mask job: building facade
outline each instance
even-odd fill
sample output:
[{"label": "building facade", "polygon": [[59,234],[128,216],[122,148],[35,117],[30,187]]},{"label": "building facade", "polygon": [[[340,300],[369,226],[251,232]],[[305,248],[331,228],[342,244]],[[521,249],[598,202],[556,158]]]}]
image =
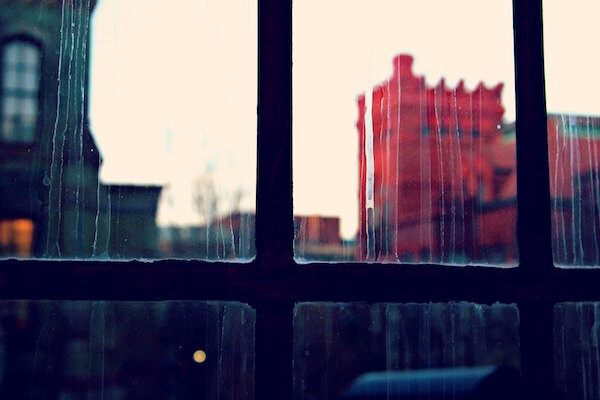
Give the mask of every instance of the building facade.
[{"label": "building facade", "polygon": [[2,0],[0,6],[0,257],[81,258],[105,257],[120,258],[152,258],[158,256],[158,236],[155,219],[160,187],[140,187],[133,185],[105,185],[98,179],[102,158],[89,127],[87,108],[90,55],[90,17],[96,1],[85,0],[66,2],[43,0]]},{"label": "building facade", "polygon": [[358,99],[359,167],[359,232],[356,250],[358,259],[385,261],[464,263],[515,263],[517,259],[516,238],[516,178],[514,129],[503,122],[504,110],[501,101],[502,83],[488,89],[482,82],[473,91],[466,89],[462,81],[454,88],[448,88],[443,79],[436,86],[429,86],[423,76],[415,76],[412,70],[412,56],[400,55],[393,60],[394,72],[390,79],[374,87],[371,99],[362,94]]}]

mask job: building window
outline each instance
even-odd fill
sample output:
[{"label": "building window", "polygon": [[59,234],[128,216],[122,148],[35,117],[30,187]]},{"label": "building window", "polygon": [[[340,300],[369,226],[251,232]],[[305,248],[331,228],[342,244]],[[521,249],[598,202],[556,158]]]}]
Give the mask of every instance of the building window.
[{"label": "building window", "polygon": [[8,143],[30,143],[35,140],[39,102],[38,98],[40,79],[41,56],[39,48],[35,44],[21,39],[17,39],[6,43],[2,48],[2,84],[1,89],[2,97],[0,141]]},{"label": "building window", "polygon": [[31,255],[32,247],[32,242],[34,227],[33,221],[26,219],[12,219],[8,220],[0,220],[0,254],[7,256],[12,256],[27,257]]}]

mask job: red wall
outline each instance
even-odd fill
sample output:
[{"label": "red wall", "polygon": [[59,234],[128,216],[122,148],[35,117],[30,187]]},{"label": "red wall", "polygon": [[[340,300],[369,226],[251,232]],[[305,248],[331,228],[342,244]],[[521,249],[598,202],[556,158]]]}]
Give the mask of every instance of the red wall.
[{"label": "red wall", "polygon": [[[480,83],[472,92],[466,89],[462,81],[454,88],[447,88],[443,79],[436,86],[429,86],[423,77],[412,74],[412,56],[400,55],[393,60],[394,72],[390,79],[373,88],[372,99],[374,177],[375,188],[373,218],[367,218],[365,191],[366,187],[365,118],[366,107],[364,94],[358,100],[359,166],[359,212],[360,224],[357,256],[362,259],[462,262],[467,259],[472,261],[487,260],[486,250],[508,254],[509,262],[516,257],[516,186],[511,190],[511,175],[514,175],[515,153],[514,141],[506,141],[502,124],[504,109],[501,102],[502,84],[489,88]],[[496,211],[501,203],[513,201],[501,212]],[[494,235],[480,236],[478,232],[494,230]]]}]

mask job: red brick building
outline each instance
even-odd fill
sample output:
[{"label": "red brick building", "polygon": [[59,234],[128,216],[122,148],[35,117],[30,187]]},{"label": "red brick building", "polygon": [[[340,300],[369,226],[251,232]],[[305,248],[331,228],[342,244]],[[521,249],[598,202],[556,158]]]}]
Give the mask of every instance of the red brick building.
[{"label": "red brick building", "polygon": [[480,83],[473,91],[466,90],[462,81],[454,88],[447,88],[443,78],[436,86],[429,86],[423,76],[415,76],[412,71],[412,56],[400,55],[393,60],[394,72],[388,80],[374,87],[370,104],[363,94],[358,100],[359,166],[359,231],[357,245],[357,258],[367,260],[459,263],[499,262],[514,263],[517,259],[516,236],[516,184],[514,127],[503,125],[504,109],[501,102],[502,84],[489,88]]},{"label": "red brick building", "polygon": [[344,243],[340,235],[340,218],[336,216],[304,215],[295,215],[294,218],[295,232],[296,230],[294,245],[296,259],[300,261],[308,261],[312,260],[325,261],[353,260],[355,256],[352,244],[348,243]]}]

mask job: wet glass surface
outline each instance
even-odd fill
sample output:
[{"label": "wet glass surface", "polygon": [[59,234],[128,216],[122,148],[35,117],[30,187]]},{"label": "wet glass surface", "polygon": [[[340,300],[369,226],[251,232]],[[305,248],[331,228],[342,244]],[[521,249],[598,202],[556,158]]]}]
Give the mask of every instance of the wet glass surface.
[{"label": "wet glass surface", "polygon": [[[545,1],[543,5],[546,96],[548,116],[548,139],[550,187],[552,214],[552,239],[554,262],[558,267],[594,267],[600,265],[600,161],[599,157],[600,137],[600,107],[595,95],[600,89],[600,83],[595,66],[600,62],[597,52],[589,51],[588,42],[599,35],[595,20],[600,13],[600,7],[596,1],[578,0],[568,4],[554,1]],[[572,56],[566,57],[565,48]]]},{"label": "wet glass surface", "polygon": [[394,304],[320,303],[297,303],[294,315],[294,399],[339,399],[354,379],[363,373],[378,371],[429,370],[441,368],[483,366],[505,366],[520,368],[519,339],[519,312],[515,305],[494,304],[490,306],[467,303]]},{"label": "wet glass surface", "polygon": [[448,2],[433,0],[408,4],[384,0],[371,2],[317,2],[305,1],[294,3],[293,91],[294,209],[296,228],[295,254],[298,261],[361,261],[413,263],[476,264],[514,266],[518,259],[516,236],[516,166],[512,6],[510,1],[485,3],[467,0]]},{"label": "wet glass surface", "polygon": [[15,1],[0,3],[0,222],[1,226],[15,226],[22,220],[33,226],[27,237],[5,228],[0,241],[0,258],[119,259],[149,259],[172,258],[219,260],[250,260],[255,256],[254,231],[256,169],[257,1],[237,0],[226,5],[209,1],[178,0],[167,3],[135,0]]},{"label": "wet glass surface", "polygon": [[252,400],[254,390],[254,341],[255,311],[247,305],[230,302],[188,302],[174,301],[158,302],[72,301],[1,301],[0,306],[0,397],[8,399],[139,399],[200,398]]},{"label": "wet glass surface", "polygon": [[600,399],[600,343],[598,339],[600,332],[600,303],[560,303],[554,307],[554,374],[556,387],[567,400]]}]

